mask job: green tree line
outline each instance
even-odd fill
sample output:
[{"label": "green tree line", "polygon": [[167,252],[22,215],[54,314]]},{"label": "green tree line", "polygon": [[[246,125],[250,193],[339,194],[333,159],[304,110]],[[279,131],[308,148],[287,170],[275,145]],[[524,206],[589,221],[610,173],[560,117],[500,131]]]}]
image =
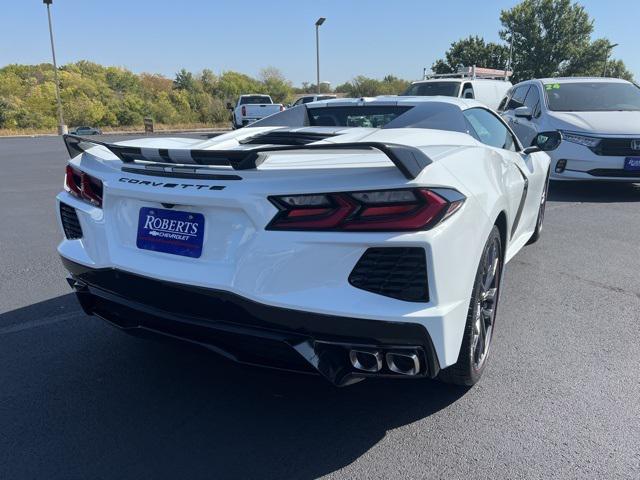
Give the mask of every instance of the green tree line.
[{"label": "green tree line", "polygon": [[[103,127],[115,127],[141,125],[144,117],[152,117],[156,122],[169,125],[198,123],[210,125],[229,122],[229,113],[225,105],[245,93],[268,93],[276,103],[291,103],[297,94],[316,92],[316,85],[306,82],[296,89],[277,68],[267,67],[260,71],[258,79],[232,70],[218,74],[209,69],[196,73],[181,69],[173,80],[158,74],[146,73],[136,74],[123,68],[103,66],[86,60],[59,67],[62,100],[65,122],[72,126],[85,124]],[[450,73],[462,66],[474,65],[502,69],[507,66],[512,43],[512,81],[555,76],[599,76],[604,74],[631,80],[632,76],[622,60],[609,58],[613,45],[605,38],[592,39],[594,21],[580,4],[571,0],[525,0],[512,8],[499,13],[502,28],[498,33],[504,43],[486,42],[482,37],[472,36],[453,42],[444,56],[431,66],[435,73]],[[54,129],[56,125],[56,107],[53,69],[50,64],[34,65],[10,65],[0,68],[0,129]],[[360,75],[335,87],[335,92],[354,97],[401,94],[410,82],[389,74],[380,80]],[[324,83],[320,88],[324,94],[332,90]]]},{"label": "green tree line", "polygon": [[[136,74],[119,67],[106,67],[87,61],[80,61],[59,68],[59,77],[65,122],[70,125],[125,126],[142,124],[144,117],[150,116],[157,122],[165,124],[194,123],[214,124],[229,121],[229,112],[224,105],[242,93],[269,93],[276,102],[288,101],[293,95],[293,88],[275,68],[265,68],[257,79],[241,73],[231,71],[216,75],[208,68],[197,74],[182,69],[172,80],[161,75],[146,73]],[[54,128],[56,124],[55,86],[52,64],[34,65],[9,65],[0,69],[0,128]]]},{"label": "green tree line", "polygon": [[[65,123],[72,126],[83,125],[114,127],[141,125],[145,117],[152,117],[154,121],[163,124],[184,124],[189,123],[216,124],[228,122],[230,117],[225,103],[235,101],[239,95],[247,93],[268,93],[276,103],[291,103],[297,94],[315,92],[315,85],[306,84],[296,89],[277,69],[270,67],[262,69],[258,79],[239,72],[228,71],[216,76],[209,68],[195,74],[182,68],[172,80],[158,74],[143,73],[137,74],[120,67],[107,67],[85,60],[59,67],[59,78]],[[53,68],[51,64],[29,65],[14,65],[0,68],[0,128],[13,129],[53,129],[56,125],[56,107]],[[382,81],[358,75],[353,81],[338,86],[335,90],[349,96],[370,96],[401,93],[410,82],[388,74]],[[323,92],[328,88],[323,84]]]}]

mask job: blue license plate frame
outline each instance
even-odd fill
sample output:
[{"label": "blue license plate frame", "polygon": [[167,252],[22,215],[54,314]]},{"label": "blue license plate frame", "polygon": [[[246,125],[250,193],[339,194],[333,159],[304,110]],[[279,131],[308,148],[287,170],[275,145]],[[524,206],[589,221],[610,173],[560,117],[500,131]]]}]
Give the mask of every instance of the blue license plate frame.
[{"label": "blue license plate frame", "polygon": [[201,213],[148,207],[141,207],[139,213],[136,244],[139,249],[147,250],[194,258],[200,258],[203,248],[205,224],[205,218]]},{"label": "blue license plate frame", "polygon": [[640,172],[640,156],[636,156],[638,157],[626,157],[624,163],[624,170],[628,171],[639,172]]}]

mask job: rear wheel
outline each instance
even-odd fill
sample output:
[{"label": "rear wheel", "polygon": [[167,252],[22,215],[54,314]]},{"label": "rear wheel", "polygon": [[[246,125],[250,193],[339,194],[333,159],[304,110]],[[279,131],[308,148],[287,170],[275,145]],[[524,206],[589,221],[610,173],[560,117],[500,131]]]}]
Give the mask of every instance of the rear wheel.
[{"label": "rear wheel", "polygon": [[498,228],[494,226],[485,245],[476,276],[468,313],[462,344],[457,362],[453,365],[442,370],[438,377],[441,381],[461,385],[471,386],[478,382],[484,370],[490,351],[499,294],[503,262],[501,237]]}]

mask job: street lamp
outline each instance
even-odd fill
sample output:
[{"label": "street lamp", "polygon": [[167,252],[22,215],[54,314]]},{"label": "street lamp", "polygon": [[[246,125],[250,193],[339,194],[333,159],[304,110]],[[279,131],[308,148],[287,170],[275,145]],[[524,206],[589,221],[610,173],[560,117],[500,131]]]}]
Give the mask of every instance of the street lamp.
[{"label": "street lamp", "polygon": [[603,72],[603,77],[606,77],[606,73],[608,60],[610,53],[612,49],[619,45],[618,43],[614,44],[611,44],[606,47],[605,54],[605,58]]},{"label": "street lamp", "polygon": [[320,71],[319,48],[319,27],[325,22],[326,18],[321,16],[315,23],[316,29],[316,39],[317,73],[317,93],[320,94]]},{"label": "street lamp", "polygon": [[62,105],[60,95],[57,66],[55,54],[54,42],[50,10],[50,6],[54,0],[43,0],[43,2],[47,8],[48,19],[50,38],[54,71],[54,79],[57,103],[58,123],[58,135],[67,134],[67,128],[64,122],[63,118]]}]

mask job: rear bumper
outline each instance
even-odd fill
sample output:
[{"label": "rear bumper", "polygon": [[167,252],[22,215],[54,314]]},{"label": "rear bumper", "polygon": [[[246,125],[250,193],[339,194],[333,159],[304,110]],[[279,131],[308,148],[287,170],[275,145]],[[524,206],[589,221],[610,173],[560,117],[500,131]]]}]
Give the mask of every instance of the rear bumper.
[{"label": "rear bumper", "polygon": [[[85,312],[103,318],[118,327],[134,333],[164,336],[204,346],[238,362],[305,372],[318,372],[336,385],[345,385],[369,376],[385,376],[402,378],[435,377],[439,370],[439,363],[430,337],[426,329],[420,324],[351,318],[294,310],[262,304],[229,292],[158,280],[111,268],[90,268],[62,257],[63,264],[71,275],[70,281]],[[385,367],[378,373],[367,373],[354,369],[349,362],[349,352],[352,348],[388,352],[415,352],[420,359],[421,368],[419,374],[410,377],[394,373]]]}]

